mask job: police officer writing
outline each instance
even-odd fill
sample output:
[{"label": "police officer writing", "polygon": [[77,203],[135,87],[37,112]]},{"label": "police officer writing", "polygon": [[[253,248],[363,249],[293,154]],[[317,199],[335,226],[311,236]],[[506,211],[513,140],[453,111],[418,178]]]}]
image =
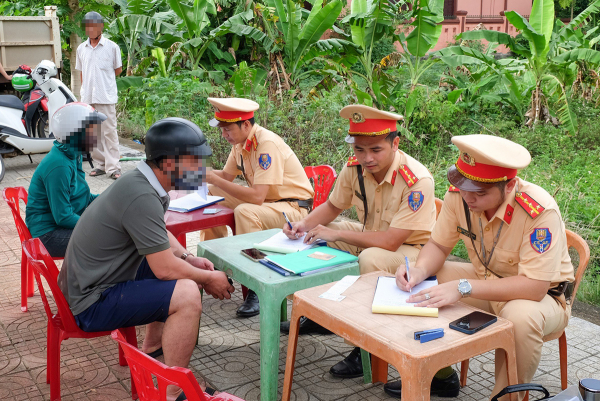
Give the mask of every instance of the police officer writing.
[{"label": "police officer writing", "polygon": [[[254,112],[260,107],[257,103],[248,99],[232,98],[221,99],[215,98],[207,98],[216,110],[214,119],[209,122],[211,126],[220,128],[223,138],[233,146],[223,170],[213,170],[208,173],[209,194],[219,196],[223,196],[226,200],[220,204],[234,209],[236,234],[242,234],[281,227],[285,222],[282,211],[293,221],[299,220],[308,214],[314,193],[311,185],[297,156],[281,137],[255,123]],[[259,299],[253,291],[249,291],[247,298],[237,311],[239,317],[251,317],[259,314]],[[205,240],[227,236],[226,226],[213,229],[203,231],[201,238]],[[248,183],[247,187],[232,182],[237,175],[242,175]]]},{"label": "police officer writing", "polygon": [[[539,364],[544,336],[563,330],[567,325],[570,314],[570,306],[564,291],[574,279],[572,264],[568,253],[565,227],[557,204],[551,195],[543,189],[518,177],[517,170],[527,167],[531,159],[529,152],[522,146],[502,138],[485,135],[468,135],[451,138],[460,151],[459,159],[449,170],[447,176],[452,186],[444,197],[444,204],[430,239],[419,256],[415,265],[410,267],[410,281],[407,282],[404,267],[399,268],[396,273],[397,286],[401,289],[407,291],[430,276],[437,275],[439,285],[411,296],[410,300],[420,306],[444,307],[460,300],[514,322],[518,380],[520,384],[530,382]],[[508,384],[504,353],[496,353],[495,387],[492,394],[496,394]],[[446,258],[460,238],[467,247],[470,263],[447,262]],[[386,392],[400,397],[400,382],[386,384]],[[432,394],[440,383],[433,379]]]},{"label": "police officer writing", "polygon": [[[435,223],[436,215],[433,178],[425,166],[399,149],[400,138],[397,133],[397,122],[402,116],[361,105],[345,106],[340,112],[340,116],[349,120],[349,130],[346,141],[352,145],[354,154],[340,173],[328,201],[317,208],[305,218],[292,224],[292,229],[282,225],[287,236],[292,239],[304,237],[304,242],[313,243],[318,239],[327,241],[329,245],[358,255],[361,274],[379,270],[394,273],[399,266],[404,264],[405,256],[414,263],[422,247],[427,241]],[[355,348],[348,357],[331,368],[332,376],[344,378],[357,377],[363,374],[359,348]],[[356,206],[359,222],[332,222],[342,211]],[[301,318],[300,333],[322,332],[322,328],[306,318]],[[281,328],[282,332],[289,332],[289,322],[283,322]]]}]

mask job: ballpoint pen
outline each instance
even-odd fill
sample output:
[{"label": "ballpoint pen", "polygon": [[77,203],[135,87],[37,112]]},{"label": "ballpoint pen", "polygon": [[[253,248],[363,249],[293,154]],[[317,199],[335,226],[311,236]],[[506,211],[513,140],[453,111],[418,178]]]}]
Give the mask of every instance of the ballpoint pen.
[{"label": "ballpoint pen", "polygon": [[293,229],[292,225],[285,212],[282,212],[282,213],[284,217],[287,222],[288,226],[289,226],[290,230],[294,230]]},{"label": "ballpoint pen", "polygon": [[[409,271],[409,260],[407,256],[405,256],[406,273],[407,277],[407,285],[410,280]],[[409,288],[409,292],[412,292],[412,290],[413,289]]]}]

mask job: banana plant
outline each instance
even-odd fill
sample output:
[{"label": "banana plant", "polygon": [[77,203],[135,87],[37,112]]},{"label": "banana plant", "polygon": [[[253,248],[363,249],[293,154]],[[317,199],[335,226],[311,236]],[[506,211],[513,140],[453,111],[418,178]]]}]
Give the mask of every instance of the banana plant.
[{"label": "banana plant", "polygon": [[175,15],[169,12],[159,12],[158,9],[160,5],[158,0],[115,0],[113,1],[121,7],[121,15],[113,20],[109,25],[108,32],[109,36],[123,48],[126,50],[127,60],[127,66],[126,75],[131,77],[135,65],[141,58],[147,50],[153,47],[156,39],[163,35],[171,35],[175,33],[177,29],[173,22]]},{"label": "banana plant", "polygon": [[[534,126],[541,121],[552,121],[549,99],[554,100],[557,105],[555,109],[556,115],[567,132],[576,133],[576,117],[574,113],[567,93],[573,74],[568,73],[577,61],[584,61],[590,63],[598,63],[600,55],[598,51],[591,49],[572,48],[561,53],[562,39],[570,32],[580,29],[590,15],[600,10],[600,0],[595,0],[580,14],[567,25],[556,29],[553,0],[534,0],[529,21],[515,11],[506,12],[505,15],[509,22],[522,33],[529,43],[529,49],[517,45],[514,39],[505,33],[486,30],[470,31],[462,33],[457,38],[467,40],[475,40],[484,39],[488,41],[506,45],[515,53],[527,59],[525,66],[525,82],[530,82],[531,93],[529,111],[525,114],[529,119],[526,124]],[[573,45],[572,41],[569,46]]]},{"label": "banana plant", "polygon": [[356,57],[363,68],[364,74],[352,70],[351,75],[357,75],[365,81],[367,86],[367,94],[360,91],[355,80],[354,90],[360,100],[381,107],[387,104],[387,99],[389,95],[387,84],[393,84],[382,68],[388,66],[388,62],[373,62],[373,51],[377,43],[384,37],[390,37],[395,41],[400,40],[395,32],[402,20],[406,19],[405,13],[401,11],[400,3],[391,4],[388,0],[352,0],[350,14],[343,18],[341,23],[349,23],[352,41],[362,52]]},{"label": "banana plant", "polygon": [[[322,0],[314,0],[310,13],[301,7],[294,0],[266,0],[267,6],[272,9],[275,17],[275,24],[283,38],[283,66],[279,65],[284,83],[282,88],[289,89],[296,85],[304,77],[313,72],[304,68],[313,60],[325,58],[333,54],[343,54],[349,58],[360,53],[359,46],[347,40],[335,38],[321,39],[324,33],[332,28],[343,8],[343,0],[333,0],[326,3]],[[279,68],[275,67],[276,74],[280,73]]]},{"label": "banana plant", "polygon": [[[495,59],[497,44],[491,43],[483,53],[475,48],[460,46],[451,46],[440,50],[433,54],[450,68],[449,76],[442,78],[455,87],[447,96],[450,102],[455,103],[462,101],[464,105],[470,108],[481,101],[500,102],[515,110],[517,118],[523,123],[528,104],[527,100],[530,94],[529,88],[519,85],[513,76],[524,71],[526,61],[519,59]],[[451,70],[461,69],[465,72],[465,76],[459,75],[452,75]],[[488,93],[499,86],[497,85],[501,86],[497,93],[492,94]]]}]

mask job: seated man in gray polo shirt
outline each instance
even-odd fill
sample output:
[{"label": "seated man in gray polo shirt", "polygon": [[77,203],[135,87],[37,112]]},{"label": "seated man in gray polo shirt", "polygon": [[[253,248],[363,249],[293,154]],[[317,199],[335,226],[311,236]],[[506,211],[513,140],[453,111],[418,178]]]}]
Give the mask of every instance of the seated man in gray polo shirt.
[{"label": "seated man in gray polo shirt", "polygon": [[[146,137],[147,162],[140,162],[136,169],[126,174],[112,185],[87,208],[76,225],[67,249],[63,266],[58,278],[58,283],[81,329],[87,332],[112,330],[123,327],[147,325],[142,351],[158,356],[164,350],[165,363],[170,366],[187,367],[196,342],[202,306],[199,286],[215,298],[229,298],[234,289],[224,272],[215,271],[211,261],[189,255],[166,228],[164,218],[169,202],[167,191],[174,189],[195,189],[202,181],[206,158],[212,153],[202,132],[195,124],[181,118],[168,118],[155,123],[148,131]],[[168,400],[182,400],[186,397],[171,385],[168,394]]]}]

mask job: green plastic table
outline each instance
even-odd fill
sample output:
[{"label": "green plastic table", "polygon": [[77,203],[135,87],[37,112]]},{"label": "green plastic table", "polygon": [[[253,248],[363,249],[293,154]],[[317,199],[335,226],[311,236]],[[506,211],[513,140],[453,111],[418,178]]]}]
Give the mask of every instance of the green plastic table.
[{"label": "green plastic table", "polygon": [[261,264],[251,261],[240,253],[241,249],[251,248],[254,244],[262,241],[278,233],[280,229],[269,230],[206,241],[198,244],[198,255],[206,258],[213,262],[216,269],[224,271],[233,279],[252,290],[258,295],[261,307],[260,316],[260,363],[261,401],[275,401],[277,398],[280,322],[287,319],[287,306],[286,297],[294,292],[339,280],[347,275],[356,275],[360,274],[358,262],[349,263],[324,271],[302,277],[298,276],[283,276]]}]

